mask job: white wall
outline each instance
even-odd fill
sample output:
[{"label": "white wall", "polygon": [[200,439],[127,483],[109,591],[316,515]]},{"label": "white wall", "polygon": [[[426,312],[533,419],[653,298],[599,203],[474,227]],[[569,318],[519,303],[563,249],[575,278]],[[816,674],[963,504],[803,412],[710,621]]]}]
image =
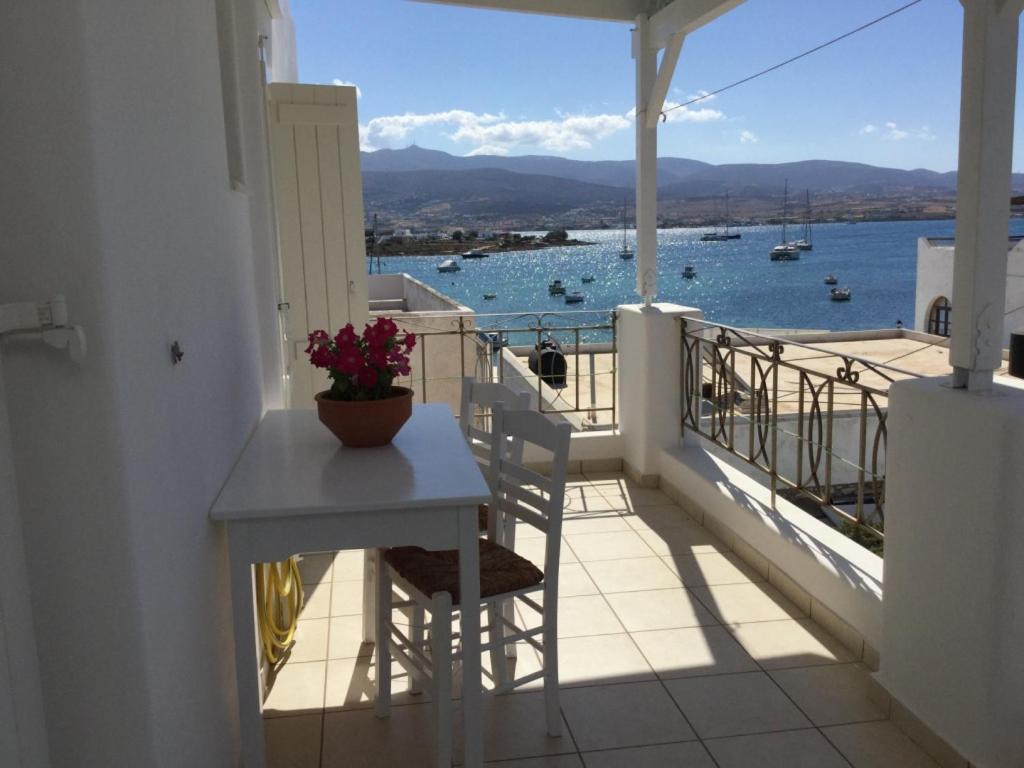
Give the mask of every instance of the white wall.
[{"label": "white wall", "polygon": [[[954,250],[952,240],[945,240],[931,243],[928,238],[919,238],[918,247],[914,329],[927,333],[928,313],[935,299],[943,295],[953,302],[951,322],[956,323],[956,307],[953,295],[953,272]],[[1004,309],[1002,343],[1004,348],[1008,346],[1010,333],[1014,331],[1024,331],[1024,241],[1019,241],[1009,252],[1007,258],[1007,293]]]},{"label": "white wall", "polygon": [[[226,551],[223,532],[208,522],[207,511],[235,458],[281,376],[275,358],[272,258],[250,218],[254,197],[229,190],[213,4],[138,2],[129,11],[112,0],[73,3],[41,0],[19,4],[6,15],[0,38],[0,166],[5,170],[0,192],[0,302],[67,294],[72,320],[86,327],[91,353],[81,368],[51,349],[6,345],[4,371],[51,753],[54,766],[232,765],[237,753]],[[243,33],[248,45],[238,53],[247,125],[254,110],[255,38]],[[239,2],[239,24],[255,27],[264,3]],[[184,346],[185,360],[172,367],[168,345],[176,339]],[[248,168],[259,170],[259,155],[247,157]]]}]

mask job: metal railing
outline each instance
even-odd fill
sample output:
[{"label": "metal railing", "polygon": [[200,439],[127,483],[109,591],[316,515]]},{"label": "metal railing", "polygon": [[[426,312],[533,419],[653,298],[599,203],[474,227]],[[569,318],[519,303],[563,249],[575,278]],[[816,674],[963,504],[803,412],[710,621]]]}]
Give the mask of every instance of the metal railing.
[{"label": "metal railing", "polygon": [[[448,402],[457,414],[462,378],[471,375],[482,381],[499,381],[518,391],[531,393],[531,405],[541,412],[565,419],[577,430],[606,429],[617,425],[616,379],[617,357],[617,319],[615,311],[582,311],[506,314],[398,313],[390,316],[400,327],[417,334],[418,342],[413,354],[411,375],[401,383],[412,387],[421,402]],[[528,356],[548,340],[558,345],[566,364],[564,381],[539,365],[531,371]]]},{"label": "metal railing", "polygon": [[880,550],[884,538],[888,387],[895,381],[918,376],[911,372],[816,345],[780,339],[696,319],[681,320],[682,428],[697,434],[767,474],[774,499],[776,493],[825,516],[869,548]]}]

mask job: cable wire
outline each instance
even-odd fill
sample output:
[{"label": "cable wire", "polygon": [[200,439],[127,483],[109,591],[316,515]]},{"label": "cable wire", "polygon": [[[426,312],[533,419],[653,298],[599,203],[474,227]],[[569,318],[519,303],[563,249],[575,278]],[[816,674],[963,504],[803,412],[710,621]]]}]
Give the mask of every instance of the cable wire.
[{"label": "cable wire", "polygon": [[777,70],[852,36],[896,15],[923,1],[921,0],[913,0],[908,3],[839,36],[829,40],[799,54],[737,81],[713,91],[704,94],[662,111],[661,116],[663,122],[667,120],[667,113],[685,107],[712,97]]}]

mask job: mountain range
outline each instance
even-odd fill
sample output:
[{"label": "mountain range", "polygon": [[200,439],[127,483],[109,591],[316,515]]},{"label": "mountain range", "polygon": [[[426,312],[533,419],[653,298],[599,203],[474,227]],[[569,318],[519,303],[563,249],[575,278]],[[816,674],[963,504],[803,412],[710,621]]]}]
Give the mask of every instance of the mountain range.
[{"label": "mountain range", "polygon": [[[635,178],[635,161],[583,161],[551,156],[457,156],[441,151],[414,146],[361,153],[366,213],[379,213],[388,223],[417,226],[470,225],[516,228],[563,226],[619,226],[624,200],[631,209]],[[804,211],[805,195],[813,198],[814,218],[930,218],[950,215],[956,188],[956,171],[943,173],[924,169],[904,170],[851,162],[816,160],[774,164],[711,164],[693,159],[665,157],[658,160],[659,218],[664,225],[708,223],[724,216],[720,200],[728,192],[733,217],[740,220],[765,220],[781,217],[783,187],[788,181],[791,207]],[[1024,189],[1024,174],[1014,174],[1013,188]]]}]

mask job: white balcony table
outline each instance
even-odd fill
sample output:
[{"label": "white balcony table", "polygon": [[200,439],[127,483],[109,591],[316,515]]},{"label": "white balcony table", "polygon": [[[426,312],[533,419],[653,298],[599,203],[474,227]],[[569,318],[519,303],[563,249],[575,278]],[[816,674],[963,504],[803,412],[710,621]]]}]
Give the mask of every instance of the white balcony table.
[{"label": "white balcony table", "polygon": [[[265,762],[253,596],[252,564],[284,560],[295,553],[414,545],[429,549],[460,549],[460,584],[465,605],[479,604],[478,505],[489,500],[489,489],[447,405],[414,405],[413,415],[389,447],[352,449],[343,447],[310,410],[268,411],[254,432],[214,504],[209,516],[226,525],[230,556],[232,600],[243,765],[247,768],[264,768]],[[462,611],[464,759],[467,766],[482,766],[480,639],[480,611]]]}]

